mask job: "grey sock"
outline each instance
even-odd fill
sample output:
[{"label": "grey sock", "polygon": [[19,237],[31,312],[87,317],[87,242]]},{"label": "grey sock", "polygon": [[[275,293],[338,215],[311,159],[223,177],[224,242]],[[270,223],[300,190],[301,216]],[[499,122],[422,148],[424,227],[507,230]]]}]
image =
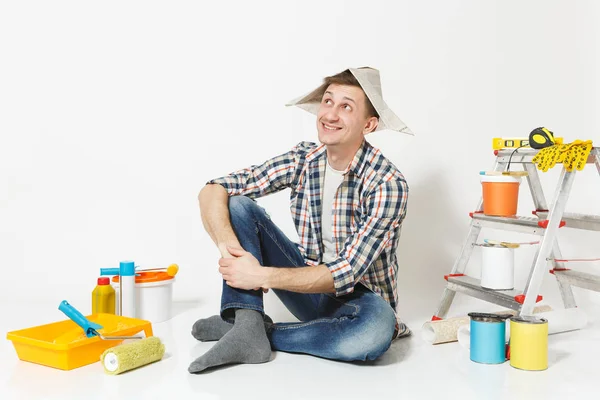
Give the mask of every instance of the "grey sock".
[{"label": "grey sock", "polygon": [[262,316],[258,311],[245,309],[237,309],[235,312],[235,322],[232,329],[227,332],[208,352],[191,363],[188,369],[189,373],[198,373],[203,371],[208,368],[229,364],[243,363],[250,364],[263,363],[270,360],[271,350],[270,344],[265,331],[264,321]]},{"label": "grey sock", "polygon": [[[214,315],[208,318],[198,320],[194,324],[191,332],[192,336],[198,340],[203,342],[220,340],[227,332],[233,328],[233,324],[227,322],[222,319],[220,315]],[[266,329],[274,323],[268,315],[264,315],[265,329]]]}]

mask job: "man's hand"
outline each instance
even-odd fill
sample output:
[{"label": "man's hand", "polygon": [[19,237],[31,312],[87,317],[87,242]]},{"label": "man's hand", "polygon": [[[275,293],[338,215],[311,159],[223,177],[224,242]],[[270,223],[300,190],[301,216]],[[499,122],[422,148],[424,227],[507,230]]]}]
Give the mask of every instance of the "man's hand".
[{"label": "man's hand", "polygon": [[218,249],[221,255],[221,257],[226,258],[231,258],[233,257],[229,251],[228,249],[229,247],[234,248],[241,250],[243,250],[243,249],[239,244],[239,242],[230,241],[228,242],[222,242],[218,244]]},{"label": "man's hand", "polygon": [[[237,246],[226,245],[223,250],[219,248],[224,256],[219,261],[219,271],[228,285],[235,288],[247,290],[259,290],[264,283],[266,276],[265,274],[267,270],[261,266],[257,259],[250,253]],[[263,292],[267,293],[268,289],[263,289]],[[226,257],[227,253],[231,257]]]}]

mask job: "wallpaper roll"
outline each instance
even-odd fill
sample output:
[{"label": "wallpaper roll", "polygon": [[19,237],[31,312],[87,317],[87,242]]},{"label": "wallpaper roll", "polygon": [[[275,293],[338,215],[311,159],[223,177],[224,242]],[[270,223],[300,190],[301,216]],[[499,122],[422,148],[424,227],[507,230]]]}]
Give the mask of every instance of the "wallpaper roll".
[{"label": "wallpaper roll", "polygon": [[578,308],[570,308],[559,310],[539,313],[535,317],[543,318],[548,320],[548,333],[549,335],[582,329],[587,325],[588,319],[586,313],[582,310]]},{"label": "wallpaper roll", "polygon": [[425,323],[422,328],[422,337],[427,343],[434,344],[438,344],[452,342],[457,340],[457,331],[461,326],[468,325],[471,317],[465,316],[463,317],[458,317],[435,321],[430,321]]},{"label": "wallpaper roll", "polygon": [[[586,314],[580,308],[572,308],[553,311],[543,309],[538,313],[539,309],[534,309],[534,314],[539,318],[543,318],[548,320],[548,334],[551,335],[575,330],[582,329],[587,325],[588,319]],[[469,349],[470,345],[470,324],[460,326],[457,335],[458,341],[463,348]],[[506,323],[506,340],[510,340],[510,324]]]},{"label": "wallpaper roll", "polygon": [[[465,316],[435,321],[427,321],[421,328],[421,336],[425,342],[432,344],[440,344],[458,341],[458,333],[460,326],[470,325],[470,317]],[[534,309],[534,313],[546,312],[552,309],[548,306],[539,306]],[[504,311],[494,312],[494,314],[505,315],[516,315],[516,311],[512,310],[502,310]]]},{"label": "wallpaper roll", "polygon": [[457,333],[457,338],[459,343],[462,348],[469,349],[470,347],[470,324],[466,324],[468,325],[463,325],[459,327],[459,329]]}]

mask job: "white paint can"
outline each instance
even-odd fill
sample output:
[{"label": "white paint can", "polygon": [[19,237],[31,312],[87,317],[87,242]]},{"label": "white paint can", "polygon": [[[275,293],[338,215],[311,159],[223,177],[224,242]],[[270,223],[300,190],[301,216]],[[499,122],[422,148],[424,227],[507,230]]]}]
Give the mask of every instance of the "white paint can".
[{"label": "white paint can", "polygon": [[[171,319],[172,313],[173,283],[176,279],[165,272],[160,272],[140,272],[136,274],[135,286],[136,302],[136,318],[149,321],[153,323],[158,323]],[[116,310],[119,310],[119,276],[112,277],[112,285],[116,292]]]},{"label": "white paint can", "polygon": [[514,289],[514,248],[509,248],[498,245],[487,245],[482,247],[481,285],[483,288],[495,290],[509,290]]}]

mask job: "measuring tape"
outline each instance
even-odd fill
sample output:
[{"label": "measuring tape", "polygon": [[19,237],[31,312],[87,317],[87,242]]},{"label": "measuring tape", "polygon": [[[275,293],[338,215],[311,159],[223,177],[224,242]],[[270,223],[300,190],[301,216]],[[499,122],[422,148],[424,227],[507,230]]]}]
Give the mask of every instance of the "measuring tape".
[{"label": "measuring tape", "polygon": [[535,149],[540,149],[552,146],[556,144],[553,132],[548,129],[544,127],[540,127],[535,129],[531,132],[529,136],[530,146]]}]

